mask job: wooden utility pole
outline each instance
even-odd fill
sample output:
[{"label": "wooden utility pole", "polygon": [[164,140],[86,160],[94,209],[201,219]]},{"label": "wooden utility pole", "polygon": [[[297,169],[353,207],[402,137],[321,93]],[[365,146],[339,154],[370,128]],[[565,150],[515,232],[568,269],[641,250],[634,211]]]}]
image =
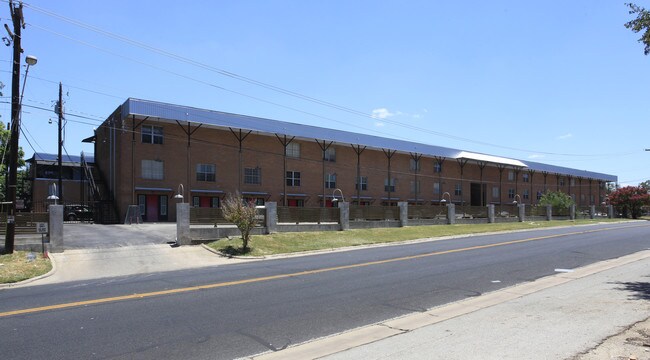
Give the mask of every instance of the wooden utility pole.
[{"label": "wooden utility pole", "polygon": [[58,186],[59,192],[58,196],[61,204],[64,204],[62,177],[62,149],[63,145],[62,134],[63,110],[62,95],[62,84],[60,81],[59,86],[59,96],[57,105],[58,121]]},{"label": "wooden utility pole", "polygon": [[21,55],[22,51],[21,44],[21,30],[24,25],[23,15],[22,11],[23,7],[22,1],[18,6],[14,5],[13,1],[9,1],[10,13],[12,18],[13,28],[13,33],[5,26],[13,42],[12,90],[11,123],[10,155],[9,162],[8,203],[7,224],[5,240],[5,254],[12,254],[14,250],[15,226],[16,194],[18,157],[18,151],[20,108],[20,77]]}]

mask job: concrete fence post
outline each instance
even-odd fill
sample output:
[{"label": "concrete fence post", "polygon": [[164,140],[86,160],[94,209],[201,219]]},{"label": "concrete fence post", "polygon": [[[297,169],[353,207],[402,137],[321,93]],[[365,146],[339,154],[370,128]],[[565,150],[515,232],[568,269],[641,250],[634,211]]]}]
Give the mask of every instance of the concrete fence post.
[{"label": "concrete fence post", "polygon": [[338,201],[339,215],[340,219],[339,220],[340,226],[342,231],[349,230],[350,227],[349,222],[350,205],[349,202],[345,202],[341,201],[339,203]]},{"label": "concrete fence post", "polygon": [[449,204],[447,204],[447,223],[451,225],[456,223],[455,222],[456,215],[455,208],[455,204],[451,203]]},{"label": "concrete fence post", "polygon": [[488,223],[495,223],[495,208],[494,204],[488,204],[487,207],[488,219]]},{"label": "concrete fence post", "polygon": [[596,208],[595,210],[595,205],[590,205],[590,219],[594,219],[595,218]]},{"label": "concrete fence post", "polygon": [[576,214],[576,208],[575,204],[571,205],[570,204],[569,211],[569,216],[570,220],[575,220]]},{"label": "concrete fence post", "polygon": [[277,202],[267,202],[265,205],[265,218],[266,234],[272,234],[277,232]]},{"label": "concrete fence post", "polygon": [[408,226],[408,203],[406,202],[398,202],[399,212],[400,227],[403,227]]},{"label": "concrete fence post", "polygon": [[525,204],[519,204],[518,207],[518,214],[519,222],[524,222],[525,220]]},{"label": "concrete fence post", "polygon": [[552,205],[546,205],[546,219],[547,221],[551,221],[552,219]]},{"label": "concrete fence post", "polygon": [[59,253],[64,251],[63,227],[64,213],[64,205],[49,205],[49,242],[48,251],[54,253]]},{"label": "concrete fence post", "polygon": [[607,216],[609,219],[613,219],[614,217],[614,209],[613,205],[608,205],[607,208]]},{"label": "concrete fence post", "polygon": [[189,203],[176,203],[176,218],[177,230],[176,243],[179,245],[191,245],[190,224],[190,207]]}]

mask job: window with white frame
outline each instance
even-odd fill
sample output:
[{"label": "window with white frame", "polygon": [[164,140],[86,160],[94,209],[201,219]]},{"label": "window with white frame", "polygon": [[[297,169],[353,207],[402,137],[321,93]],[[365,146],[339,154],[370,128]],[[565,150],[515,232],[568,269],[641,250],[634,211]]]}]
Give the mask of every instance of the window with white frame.
[{"label": "window with white frame", "polygon": [[260,185],[261,183],[261,168],[257,167],[255,168],[245,168],[244,171],[244,183],[247,184]]},{"label": "window with white frame", "polygon": [[523,194],[523,199],[529,199],[529,191],[528,189],[524,189]]},{"label": "window with white frame", "polygon": [[[355,190],[367,190],[367,184],[368,180],[367,176],[361,176],[357,178],[356,177]],[[360,189],[359,186],[359,182],[360,184]]]},{"label": "window with white frame", "polygon": [[441,189],[440,184],[439,182],[435,182],[433,185],[433,194],[440,194],[441,192],[440,187]]},{"label": "window with white frame", "polygon": [[410,170],[413,171],[419,171],[420,169],[420,160],[416,160],[412,158],[410,160]]},{"label": "window with white frame", "polygon": [[419,193],[420,191],[420,182],[419,180],[417,181],[410,181],[410,192],[413,193]]},{"label": "window with white frame", "polygon": [[330,146],[324,153],[324,159],[325,161],[334,162],[336,161],[336,152],[335,148]]},{"label": "window with white frame", "polygon": [[141,130],[141,135],[142,143],[153,144],[163,144],[163,128],[158,126],[148,125],[142,125]]},{"label": "window with white frame", "polygon": [[286,147],[286,153],[287,157],[299,158],[300,156],[300,144],[296,142],[290,142]]},{"label": "window with white frame", "polygon": [[455,194],[457,196],[461,196],[462,194],[462,185],[459,183],[455,185],[454,195]]},{"label": "window with white frame", "polygon": [[296,171],[287,171],[286,174],[286,185],[289,186],[293,186],[298,187],[296,186],[301,186],[301,176],[300,172]]},{"label": "window with white frame", "polygon": [[507,176],[508,181],[514,181],[515,179],[515,175],[513,170],[509,170],[508,173],[508,178]]},{"label": "window with white frame", "polygon": [[494,186],[492,189],[492,198],[496,199],[500,198],[500,188],[498,186]]},{"label": "window with white frame", "polygon": [[522,176],[522,179],[524,183],[528,183],[530,180],[530,175],[528,173],[524,173]]},{"label": "window with white frame", "polygon": [[159,208],[160,206],[159,212],[161,216],[166,216],[167,214],[168,200],[167,196],[163,195],[162,194],[159,198]]},{"label": "window with white frame", "polygon": [[216,182],[216,166],[213,164],[196,164],[196,181]]},{"label": "window with white frame", "polygon": [[394,178],[391,179],[385,178],[384,187],[386,192],[387,191],[393,192],[395,191],[395,187],[396,179]]},{"label": "window with white frame", "polygon": [[219,208],[220,206],[220,198],[218,197],[212,197],[211,200],[211,207],[214,208]]},{"label": "window with white frame", "polygon": [[143,179],[158,180],[164,180],[164,162],[159,160],[141,160],[141,171]]},{"label": "window with white frame", "polygon": [[508,191],[508,198],[510,199],[514,199],[515,197],[515,190],[511,188],[509,188]]},{"label": "window with white frame", "polygon": [[437,161],[434,164],[434,173],[441,173],[442,171],[442,163],[441,163]]},{"label": "window with white frame", "polygon": [[327,173],[324,180],[325,182],[325,187],[329,189],[335,189],[336,187],[336,181],[337,175],[332,173]]}]

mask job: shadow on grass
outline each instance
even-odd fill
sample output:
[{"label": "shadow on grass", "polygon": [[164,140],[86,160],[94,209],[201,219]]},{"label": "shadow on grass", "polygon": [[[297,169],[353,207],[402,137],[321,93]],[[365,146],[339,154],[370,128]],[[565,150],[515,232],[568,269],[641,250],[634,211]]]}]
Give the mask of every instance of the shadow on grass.
[{"label": "shadow on grass", "polygon": [[630,298],[636,300],[650,300],[650,282],[617,282],[616,284],[622,286],[617,289],[631,292]]},{"label": "shadow on grass", "polygon": [[246,255],[250,254],[252,250],[250,247],[246,249],[245,249],[241,247],[234,247],[231,245],[229,245],[219,250],[220,252],[227,256],[239,256]]}]

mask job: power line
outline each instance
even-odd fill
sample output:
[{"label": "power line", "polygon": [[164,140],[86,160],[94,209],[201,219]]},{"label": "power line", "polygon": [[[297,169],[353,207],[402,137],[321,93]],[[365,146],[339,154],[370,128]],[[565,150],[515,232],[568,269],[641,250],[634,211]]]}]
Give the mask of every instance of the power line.
[{"label": "power line", "polygon": [[[215,67],[133,39],[100,28],[53,12],[33,5],[25,4],[25,6],[44,14],[85,29],[148,51],[225,76],[280,93],[341,111],[366,118],[376,120],[377,118],[365,112],[323,100],[254,79]],[[622,154],[583,154],[559,153],[540,151],[535,151],[485,142],[432,130],[384,118],[381,121],[405,128],[434,135],[445,138],[508,150],[528,153],[532,152],[547,155],[574,157],[612,156],[618,156]],[[168,70],[114,53],[96,46],[47,29],[33,24],[28,24],[40,29],[66,38],[114,55],[123,58],[163,71],[225,91],[266,103],[308,115],[335,122],[342,123],[333,119],[266,100],[222,87],[214,84],[177,73]],[[394,133],[389,135],[379,131],[343,123],[348,126],[353,126],[364,130],[395,137]]]}]

